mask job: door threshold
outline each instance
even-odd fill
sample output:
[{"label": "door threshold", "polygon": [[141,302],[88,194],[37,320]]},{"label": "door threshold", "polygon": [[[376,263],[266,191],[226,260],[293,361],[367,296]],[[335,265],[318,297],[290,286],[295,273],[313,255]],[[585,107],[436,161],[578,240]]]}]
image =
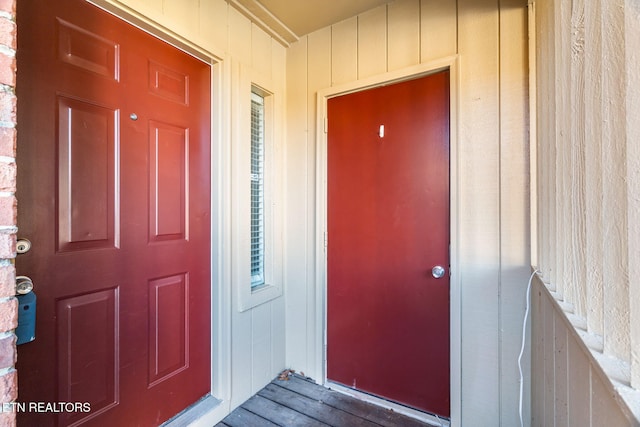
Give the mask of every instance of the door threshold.
[{"label": "door threshold", "polygon": [[436,415],[420,411],[391,401],[363,392],[335,383],[330,381],[326,381],[324,386],[330,389],[358,399],[393,411],[410,417],[437,427],[450,427],[450,420]]},{"label": "door threshold", "polygon": [[224,415],[220,412],[223,408],[222,401],[216,398],[211,395],[207,395],[175,416],[163,423],[160,427],[171,427],[196,426],[209,427],[216,424]]}]

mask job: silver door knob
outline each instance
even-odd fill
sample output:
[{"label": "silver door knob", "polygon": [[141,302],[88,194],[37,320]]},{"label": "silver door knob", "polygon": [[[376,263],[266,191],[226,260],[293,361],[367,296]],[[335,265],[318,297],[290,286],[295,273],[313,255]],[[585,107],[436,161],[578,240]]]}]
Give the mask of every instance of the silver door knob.
[{"label": "silver door knob", "polygon": [[27,294],[32,291],[33,287],[33,283],[31,279],[29,277],[25,276],[17,276],[16,279],[16,294],[21,295]]},{"label": "silver door knob", "polygon": [[445,273],[445,269],[441,266],[436,266],[432,268],[432,274],[434,278],[438,279],[443,277]]}]

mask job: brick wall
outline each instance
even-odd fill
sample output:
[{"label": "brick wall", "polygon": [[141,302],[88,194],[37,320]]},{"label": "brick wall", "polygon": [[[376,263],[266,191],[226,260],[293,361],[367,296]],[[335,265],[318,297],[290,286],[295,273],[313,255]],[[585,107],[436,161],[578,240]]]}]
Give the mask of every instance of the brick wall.
[{"label": "brick wall", "polygon": [[[16,33],[15,14],[16,0],[0,0],[0,404],[14,401],[17,396],[17,373],[14,367],[16,360],[16,340],[13,331],[17,323],[17,301],[15,297],[15,270],[11,261],[15,256],[16,226],[17,215],[16,210],[17,204],[15,195],[16,185],[16,165],[15,161],[16,145],[16,97],[15,93],[16,67],[15,51],[16,47]],[[16,425],[15,413],[0,411],[0,427]]]}]

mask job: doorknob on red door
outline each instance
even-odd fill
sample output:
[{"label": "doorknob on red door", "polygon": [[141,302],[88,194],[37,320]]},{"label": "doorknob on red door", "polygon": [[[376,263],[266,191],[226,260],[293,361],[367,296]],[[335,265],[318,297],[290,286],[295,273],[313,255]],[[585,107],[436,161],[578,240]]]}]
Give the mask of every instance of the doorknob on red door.
[{"label": "doorknob on red door", "polygon": [[16,294],[18,295],[22,295],[27,294],[33,290],[33,282],[29,277],[25,276],[17,276],[16,279]]},{"label": "doorknob on red door", "polygon": [[441,266],[440,267],[439,265],[432,268],[432,274],[434,278],[438,279],[443,277],[445,273],[445,269]]}]

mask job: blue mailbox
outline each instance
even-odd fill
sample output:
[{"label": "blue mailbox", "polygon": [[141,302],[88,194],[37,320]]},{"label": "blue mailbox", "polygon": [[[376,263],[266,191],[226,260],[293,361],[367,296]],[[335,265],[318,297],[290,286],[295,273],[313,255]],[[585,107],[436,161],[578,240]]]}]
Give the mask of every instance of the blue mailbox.
[{"label": "blue mailbox", "polygon": [[36,313],[36,296],[34,292],[30,292],[23,295],[17,295],[19,304],[18,313],[18,325],[15,331],[17,338],[17,343],[18,345],[30,342],[35,339]]}]

